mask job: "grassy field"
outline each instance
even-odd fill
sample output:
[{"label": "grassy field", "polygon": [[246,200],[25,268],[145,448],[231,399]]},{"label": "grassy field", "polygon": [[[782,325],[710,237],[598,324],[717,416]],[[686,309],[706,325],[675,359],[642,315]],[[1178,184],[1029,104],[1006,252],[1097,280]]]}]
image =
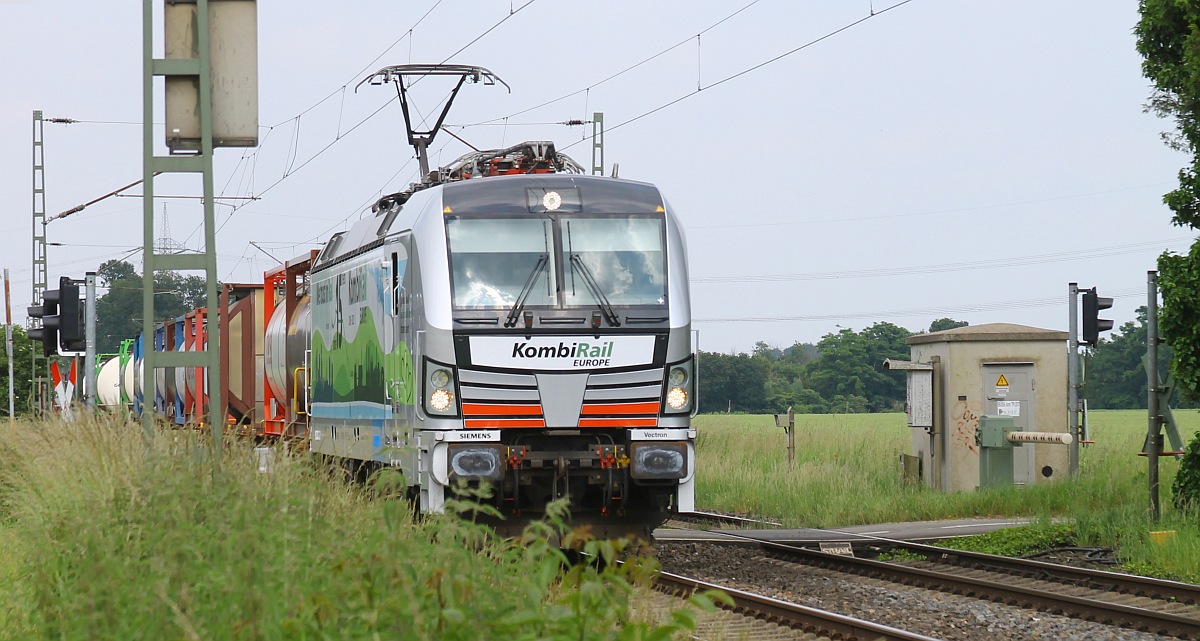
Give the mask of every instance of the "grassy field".
[{"label": "grassy field", "polygon": [[[1171,484],[1178,464],[1172,457],[1160,460],[1162,522],[1150,523],[1146,458],[1138,456],[1148,423],[1144,411],[1093,411],[1090,418],[1093,444],[1081,449],[1080,477],[1027,487],[944,494],[933,490],[908,488],[901,485],[897,457],[911,451],[911,439],[903,414],[813,415],[796,416],[796,458],[794,470],[788,469],[785,435],[770,416],[714,415],[698,416],[698,505],[703,508],[776,518],[792,526],[833,527],[859,524],[969,517],[1027,517],[1047,521],[1055,517],[1073,519],[1076,545],[1116,547],[1129,569],[1195,581],[1200,579],[1200,526],[1171,507]],[[1185,443],[1200,426],[1200,413],[1179,410],[1176,414]],[[1149,542],[1150,530],[1174,530],[1178,533],[1162,546]]]},{"label": "grassy field", "polygon": [[587,565],[564,566],[564,555],[549,543],[551,531],[565,532],[564,543],[602,557],[617,554],[621,544],[595,541],[549,524],[530,530],[524,540],[500,540],[463,514],[414,522],[407,502],[390,498],[397,479],[384,476],[368,488],[342,482],[337,469],[321,466],[303,455],[280,457],[271,474],[260,474],[249,444],[230,444],[219,467],[211,463],[210,449],[188,432],[167,432],[147,446],[138,425],[104,422],[19,424],[16,431],[0,430],[0,595],[0,639],[118,640],[203,639],[645,639],[657,629],[668,635],[686,628],[691,616],[685,611],[662,623],[652,623],[631,611],[631,591],[648,580],[653,562],[612,565],[603,571]]},{"label": "grassy field", "polygon": [[[250,444],[229,443],[220,466],[212,464],[209,448],[190,432],[166,432],[147,446],[138,425],[103,422],[18,424],[16,430],[0,429],[0,631],[0,639],[203,639],[514,638],[633,639],[659,625],[638,619],[629,608],[631,590],[650,575],[646,565],[602,573],[582,565],[564,573],[561,553],[545,542],[557,525],[545,524],[524,539],[505,541],[455,515],[413,523],[407,502],[393,498],[396,477],[384,477],[368,488],[342,482],[336,469],[321,466],[304,455],[280,455],[272,474],[259,474]],[[903,415],[798,416],[796,469],[788,471],[785,434],[766,416],[701,416],[699,420],[698,506],[777,518],[790,525],[833,527],[864,523],[983,516],[1032,516],[1048,531],[1051,517],[1069,522],[1076,545],[1115,546],[1130,570],[1200,581],[1200,526],[1172,509],[1170,487],[1178,462],[1162,460],[1163,523],[1149,523],[1145,459],[1137,456],[1145,426],[1144,412],[1093,412],[1094,444],[1083,451],[1080,478],[1023,488],[949,494],[901,486],[897,457],[911,447]],[[615,553],[617,547],[558,530],[596,553]],[[1186,439],[1200,427],[1200,414],[1179,412]],[[1161,546],[1148,541],[1151,529],[1178,533]],[[686,615],[666,622],[668,633],[686,628]],[[463,503],[450,506],[468,518]]]}]

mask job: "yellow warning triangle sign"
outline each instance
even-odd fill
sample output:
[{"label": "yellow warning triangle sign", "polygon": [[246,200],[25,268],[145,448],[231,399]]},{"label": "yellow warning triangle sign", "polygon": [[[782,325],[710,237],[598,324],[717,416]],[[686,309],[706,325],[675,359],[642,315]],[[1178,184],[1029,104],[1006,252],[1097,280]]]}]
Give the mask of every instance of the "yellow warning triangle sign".
[{"label": "yellow warning triangle sign", "polygon": [[1000,387],[1004,387],[1009,386],[1009,384],[1005,376],[1001,374],[996,382],[996,386]]}]

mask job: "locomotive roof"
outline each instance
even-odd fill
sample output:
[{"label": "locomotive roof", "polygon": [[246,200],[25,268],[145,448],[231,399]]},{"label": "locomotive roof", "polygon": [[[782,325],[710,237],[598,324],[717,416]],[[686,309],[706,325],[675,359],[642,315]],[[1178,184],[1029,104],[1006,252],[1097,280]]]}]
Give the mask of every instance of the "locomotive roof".
[{"label": "locomotive roof", "polygon": [[[487,213],[504,215],[542,213],[539,208],[531,207],[530,190],[545,190],[574,191],[580,212],[599,214],[627,213],[652,213],[664,210],[664,203],[657,188],[648,183],[597,176],[562,174],[506,176],[460,181],[444,185],[442,189],[443,212],[456,214]],[[563,193],[563,203],[569,202],[568,195]]]},{"label": "locomotive roof", "polygon": [[347,231],[335,235],[327,242],[313,269],[317,271],[345,257],[362,252],[381,243],[388,234],[413,228],[419,218],[436,212],[442,215],[454,214],[539,215],[550,211],[539,205],[543,193],[559,192],[564,212],[572,211],[585,214],[647,214],[665,211],[665,204],[658,188],[649,183],[608,177],[573,174],[537,174],[488,177],[449,182],[412,193],[404,200],[384,197],[376,208],[376,215],[359,221]]}]

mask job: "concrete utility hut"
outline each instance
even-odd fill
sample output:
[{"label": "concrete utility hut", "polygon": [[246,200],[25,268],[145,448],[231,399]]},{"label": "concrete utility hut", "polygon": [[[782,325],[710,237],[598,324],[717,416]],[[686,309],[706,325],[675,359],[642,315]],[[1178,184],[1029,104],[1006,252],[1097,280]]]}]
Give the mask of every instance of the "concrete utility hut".
[{"label": "concrete utility hut", "polygon": [[[908,378],[908,415],[913,437],[913,455],[919,459],[922,483],[946,491],[970,491],[980,486],[980,453],[977,434],[981,416],[1011,416],[1015,431],[1067,433],[1067,332],[1005,323],[992,323],[912,336],[907,341],[911,351],[911,362],[888,361],[884,368],[905,370]],[[1012,481],[1018,485],[1042,482],[1068,475],[1069,445],[1025,443],[1012,452]]]}]

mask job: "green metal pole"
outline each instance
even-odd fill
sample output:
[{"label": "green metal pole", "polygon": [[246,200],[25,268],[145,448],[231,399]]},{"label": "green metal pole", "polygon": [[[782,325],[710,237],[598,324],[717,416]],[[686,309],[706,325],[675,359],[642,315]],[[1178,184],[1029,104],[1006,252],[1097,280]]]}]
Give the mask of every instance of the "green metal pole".
[{"label": "green metal pole", "polygon": [[[211,62],[211,45],[208,4],[210,0],[197,0],[198,35],[200,67],[199,82],[201,137],[203,164],[204,216],[205,238],[206,304],[210,310],[218,307],[215,226],[214,183],[213,176],[213,142]],[[208,418],[210,425],[214,451],[214,460],[219,461],[222,452],[224,409],[221,405],[220,338],[220,322],[208,323],[208,345],[206,346],[208,387],[210,391]]]},{"label": "green metal pole", "polygon": [[142,318],[143,340],[143,367],[140,373],[135,369],[135,376],[141,375],[143,392],[142,421],[145,439],[149,442],[153,440],[154,432],[155,385],[156,361],[154,350],[154,200],[154,155],[153,132],[154,110],[153,92],[154,86],[153,26],[154,0],[143,0],[143,216],[143,297]]},{"label": "green metal pole", "polygon": [[[158,367],[206,367],[210,394],[207,418],[212,434],[214,458],[220,460],[224,414],[221,404],[220,339],[218,322],[208,324],[208,345],[194,352],[171,351],[155,352],[154,347],[154,286],[156,272],[170,270],[199,270],[205,271],[207,306],[217,306],[217,287],[213,161],[213,115],[210,52],[209,0],[195,0],[192,51],[172,58],[155,59],[153,51],[153,17],[155,0],[143,0],[144,62],[144,121],[143,125],[144,147],[143,329],[144,343],[144,393],[152,406],[154,398],[153,384]],[[200,173],[203,185],[204,227],[205,251],[156,254],[154,245],[153,181],[160,173]],[[154,87],[153,79],[156,75],[195,78],[197,90],[196,110],[200,127],[200,144],[197,154],[155,156],[153,135]],[[143,411],[143,425],[148,438],[153,434],[153,411]]]},{"label": "green metal pole", "polygon": [[[44,145],[44,131],[43,112],[36,109],[33,113],[33,211],[32,263],[33,277],[32,305],[40,305],[42,297],[48,286],[47,242],[45,200]],[[31,401],[32,408],[39,410],[48,409],[49,401],[44,393],[45,391],[47,359],[41,356],[41,351],[35,348],[31,353],[32,364]],[[40,322],[30,319],[26,327],[30,329],[40,326]]]}]

